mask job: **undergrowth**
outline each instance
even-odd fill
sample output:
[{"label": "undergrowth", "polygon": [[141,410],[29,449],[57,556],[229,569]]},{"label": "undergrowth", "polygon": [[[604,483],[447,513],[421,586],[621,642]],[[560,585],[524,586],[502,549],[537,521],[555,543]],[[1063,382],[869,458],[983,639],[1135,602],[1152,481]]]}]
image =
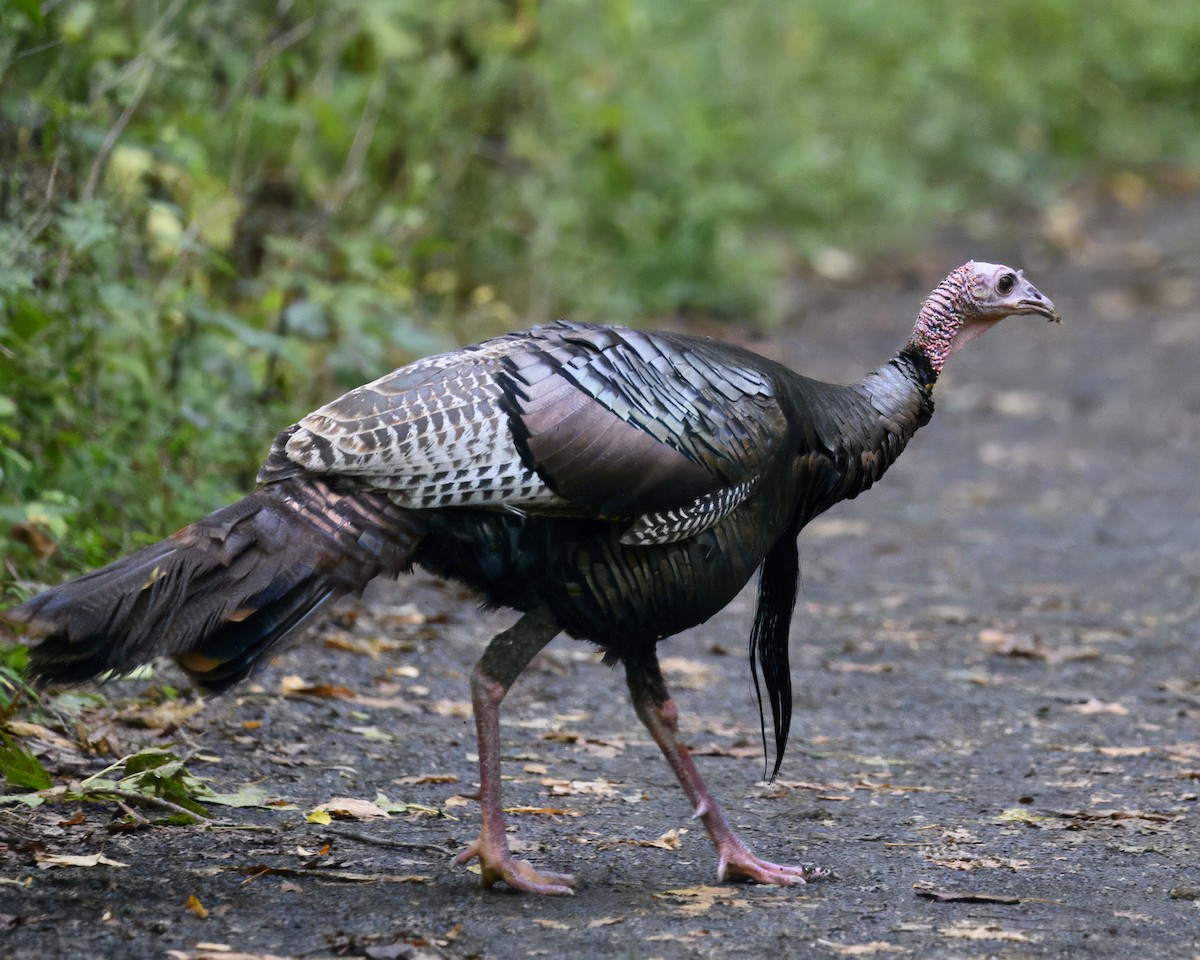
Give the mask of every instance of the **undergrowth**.
[{"label": "undergrowth", "polygon": [[1165,159],[1195,166],[1200,146],[1200,5],[1180,0],[1138,5],[1105,0],[998,0],[988,5],[829,0],[802,3],[533,0],[109,0],[9,0],[0,4],[0,541],[12,596],[150,541],[247,489],[273,432],[325,398],[417,355],[557,315],[624,321],[680,310],[769,323],[769,302],[789,266],[829,245],[878,250],[896,246],[930,224],[983,206],[1037,205],[1080,175],[1124,171]]}]

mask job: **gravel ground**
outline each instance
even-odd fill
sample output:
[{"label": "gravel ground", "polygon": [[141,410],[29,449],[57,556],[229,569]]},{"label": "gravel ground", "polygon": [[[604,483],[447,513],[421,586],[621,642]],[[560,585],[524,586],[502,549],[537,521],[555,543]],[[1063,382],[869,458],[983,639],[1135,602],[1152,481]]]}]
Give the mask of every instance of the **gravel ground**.
[{"label": "gravel ground", "polygon": [[[1016,317],[955,358],[938,388],[938,413],[878,488],[816,521],[801,539],[804,587],[792,635],[797,704],[791,749],[778,781],[767,785],[744,646],[752,613],[751,595],[660,649],[702,769],[748,843],[762,856],[829,867],[831,879],[792,889],[717,884],[711,850],[666,767],[631,712],[621,679],[585,645],[558,639],[516,686],[505,713],[506,799],[524,857],[580,877],[575,898],[542,898],[483,888],[451,858],[478,830],[473,730],[467,710],[467,673],[487,640],[510,617],[480,614],[464,592],[420,576],[373,586],[363,601],[344,607],[249,685],[196,711],[146,708],[144,679],[104,687],[111,705],[87,710],[87,742],[115,754],[168,743],[219,793],[256,785],[259,806],[213,807],[215,826],[137,826],[115,802],[0,808],[0,957],[639,957],[1200,957],[1200,673],[1193,654],[1200,636],[1200,200],[1180,196],[1136,212],[1099,204],[1059,211],[1055,235],[1071,252],[1023,257],[1020,243],[986,249],[949,240],[936,256],[854,289],[798,288],[799,319],[761,348],[811,375],[853,381],[898,347],[925,290],[965,257],[1042,262],[1030,278],[1061,307],[1062,327]],[[23,736],[64,784],[95,773],[111,760],[27,729]],[[373,802],[392,816],[316,823],[305,814],[336,797]],[[47,858],[98,854],[115,863],[52,865]]]}]

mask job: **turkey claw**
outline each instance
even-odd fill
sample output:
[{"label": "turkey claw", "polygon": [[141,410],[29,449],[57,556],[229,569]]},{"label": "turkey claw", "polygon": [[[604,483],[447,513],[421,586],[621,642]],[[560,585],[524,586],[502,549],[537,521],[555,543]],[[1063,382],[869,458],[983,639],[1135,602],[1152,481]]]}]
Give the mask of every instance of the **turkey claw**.
[{"label": "turkey claw", "polygon": [[743,849],[721,853],[718,864],[718,878],[723,881],[748,882],[785,886],[799,885],[829,877],[829,871],[813,867],[807,868],[794,865],[783,865],[763,860]]},{"label": "turkey claw", "polygon": [[456,863],[464,864],[476,859],[480,862],[482,883],[487,888],[502,880],[514,890],[545,895],[574,895],[576,880],[572,875],[547,871],[539,871],[527,861],[514,859],[507,849],[497,852],[490,852],[480,838],[473,842],[456,857]]}]

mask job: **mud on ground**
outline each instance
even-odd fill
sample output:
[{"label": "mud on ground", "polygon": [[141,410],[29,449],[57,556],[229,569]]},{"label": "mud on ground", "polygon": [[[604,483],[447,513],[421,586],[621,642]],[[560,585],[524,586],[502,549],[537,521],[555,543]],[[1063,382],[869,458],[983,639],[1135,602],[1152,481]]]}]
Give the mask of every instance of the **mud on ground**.
[{"label": "mud on ground", "polygon": [[[4,809],[0,843],[0,957],[669,957],[1195,957],[1200,951],[1200,341],[1200,201],[1176,198],[1140,212],[1099,205],[1055,225],[1068,254],[1022,256],[1033,247],[954,243],[919,266],[853,289],[802,288],[803,317],[764,349],[809,374],[851,381],[894,351],[927,287],[965,256],[1044,263],[1032,278],[1062,308],[1063,327],[1014,318],[955,359],[938,389],[938,414],[877,489],[821,518],[801,537],[804,587],[792,634],[796,707],[791,750],[778,781],[765,785],[757,717],[744,651],[753,600],[748,593],[707,624],[669,641],[661,650],[704,774],[750,845],[763,856],[830,867],[831,880],[791,889],[716,884],[712,854],[670,773],[629,709],[622,681],[585,645],[558,639],[517,685],[505,710],[506,802],[524,856],[580,877],[576,898],[540,898],[481,888],[477,877],[450,860],[479,829],[467,675],[488,637],[510,618],[480,614],[464,592],[418,577],[374,587],[362,602],[344,607],[249,685],[191,715],[169,705],[156,721],[137,694],[174,676],[109,685],[104,694],[130,713],[93,712],[88,739],[118,753],[168,743],[219,793],[256,785],[258,807],[212,807],[214,826],[144,826],[114,802]],[[109,761],[25,732],[61,783],[83,780]],[[391,817],[309,822],[312,809],[337,797],[373,802]],[[46,858],[99,855],[114,863],[51,866]]]}]

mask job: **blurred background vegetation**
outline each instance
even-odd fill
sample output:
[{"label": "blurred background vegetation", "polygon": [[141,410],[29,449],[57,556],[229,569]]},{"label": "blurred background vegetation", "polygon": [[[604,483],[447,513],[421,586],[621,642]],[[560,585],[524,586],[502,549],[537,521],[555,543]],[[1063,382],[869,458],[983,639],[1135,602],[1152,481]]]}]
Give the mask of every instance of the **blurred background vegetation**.
[{"label": "blurred background vegetation", "polygon": [[680,313],[764,326],[776,321],[783,279],[839,249],[869,256],[916,246],[923,232],[991,210],[1038,210],[1081,181],[1143,175],[1161,165],[1200,167],[1200,5],[1193,0],[997,0],[984,4],[874,0],[554,0],[0,0],[0,543],[10,595],[19,579],[51,581],[154,539],[247,490],[274,431],[338,392],[422,354],[557,316],[638,323]]}]

